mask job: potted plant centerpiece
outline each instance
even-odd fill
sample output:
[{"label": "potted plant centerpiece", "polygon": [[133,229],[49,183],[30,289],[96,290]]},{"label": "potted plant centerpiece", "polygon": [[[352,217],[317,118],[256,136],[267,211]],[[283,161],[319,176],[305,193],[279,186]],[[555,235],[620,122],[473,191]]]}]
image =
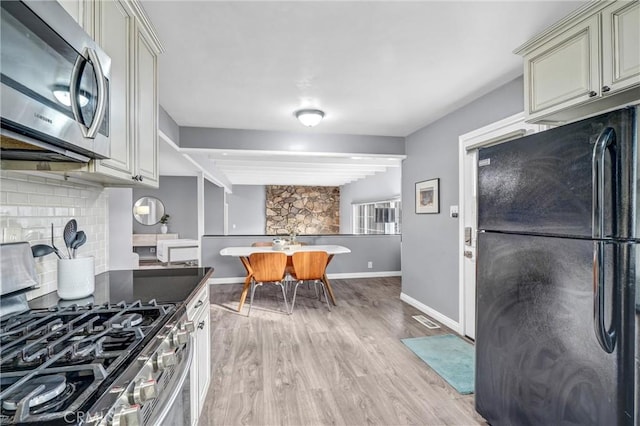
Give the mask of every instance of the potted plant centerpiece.
[{"label": "potted plant centerpiece", "polygon": [[160,218],[161,228],[160,226],[161,233],[166,234],[168,231],[168,224],[170,216],[169,214],[165,214]]}]

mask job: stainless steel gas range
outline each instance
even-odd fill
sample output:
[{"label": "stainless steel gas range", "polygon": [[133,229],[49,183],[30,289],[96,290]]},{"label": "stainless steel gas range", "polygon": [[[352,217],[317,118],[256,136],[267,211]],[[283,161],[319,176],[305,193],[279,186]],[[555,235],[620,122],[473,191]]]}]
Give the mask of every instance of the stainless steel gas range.
[{"label": "stainless steel gas range", "polygon": [[[95,303],[86,304],[58,301],[50,306],[4,313],[0,320],[0,424],[87,425],[150,425],[176,423],[175,418],[170,420],[165,416],[176,414],[176,401],[188,400],[188,376],[192,360],[194,324],[187,320],[185,303],[142,299],[138,301],[113,303],[96,297]],[[164,280],[143,271],[129,271],[129,275],[138,274],[139,287],[134,285],[133,294],[145,288],[144,294],[150,294],[148,288],[159,287],[164,294],[170,281],[172,288],[190,282],[190,290],[183,290],[188,295],[196,284],[211,273],[199,267],[191,272],[176,272],[177,276]],[[118,283],[106,284],[108,299],[122,296],[123,288],[132,288],[121,284],[127,275],[117,270],[110,278]],[[187,414],[178,413],[177,419],[185,424],[192,422]],[[2,296],[2,302],[16,298],[20,292]],[[188,406],[177,409],[188,414]],[[155,280],[159,286],[148,285]]]},{"label": "stainless steel gas range", "polygon": [[140,302],[98,306],[91,305],[30,311],[12,315],[0,322],[0,358],[2,375],[0,380],[1,424],[53,422],[63,424],[148,424],[159,419],[163,401],[170,399],[165,393],[184,371],[188,371],[190,359],[189,334],[194,325],[186,321],[184,311],[171,304],[158,304],[152,301],[145,304]]}]

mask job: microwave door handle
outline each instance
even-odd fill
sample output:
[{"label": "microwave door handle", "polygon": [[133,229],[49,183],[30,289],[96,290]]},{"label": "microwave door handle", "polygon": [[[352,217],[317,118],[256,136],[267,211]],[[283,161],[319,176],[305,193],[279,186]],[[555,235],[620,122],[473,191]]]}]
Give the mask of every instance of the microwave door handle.
[{"label": "microwave door handle", "polygon": [[81,55],[78,55],[74,64],[71,75],[69,88],[71,108],[73,113],[74,119],[77,122],[81,129],[84,137],[87,137],[87,128],[82,124],[79,104],[77,100],[78,98],[77,87],[79,86],[80,72],[82,68],[82,64],[87,60]]},{"label": "microwave door handle", "polygon": [[98,93],[98,106],[92,122],[87,132],[88,133],[86,137],[91,138],[95,138],[103,121],[107,106],[108,99],[106,83],[101,63],[94,49],[89,48],[85,48],[90,60],[94,66],[94,71],[96,76]]},{"label": "microwave door handle", "polygon": [[[71,104],[74,117],[80,128],[84,137],[94,139],[97,134],[105,115],[108,98],[107,97],[107,89],[102,66],[94,49],[89,48],[85,48],[84,55],[78,56],[72,71],[70,89]],[[81,121],[80,109],[77,90],[79,86],[80,72],[82,65],[87,59],[93,64],[97,85],[97,106],[92,123],[88,128]]]}]

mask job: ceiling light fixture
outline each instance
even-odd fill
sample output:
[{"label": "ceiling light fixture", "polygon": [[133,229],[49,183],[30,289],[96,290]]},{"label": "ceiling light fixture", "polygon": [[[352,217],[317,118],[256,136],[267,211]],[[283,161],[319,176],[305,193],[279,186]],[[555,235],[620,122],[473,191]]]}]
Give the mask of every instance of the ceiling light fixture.
[{"label": "ceiling light fixture", "polygon": [[324,116],[324,112],[320,110],[314,109],[304,109],[296,112],[295,114],[299,121],[305,126],[309,127],[313,127],[320,123]]}]

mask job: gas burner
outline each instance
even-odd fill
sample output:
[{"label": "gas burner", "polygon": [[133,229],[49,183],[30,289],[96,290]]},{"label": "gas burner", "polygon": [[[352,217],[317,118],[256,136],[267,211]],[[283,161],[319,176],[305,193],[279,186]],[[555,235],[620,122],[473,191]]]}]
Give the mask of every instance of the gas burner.
[{"label": "gas burner", "polygon": [[34,378],[6,397],[2,402],[2,408],[8,411],[15,411],[22,400],[28,398],[27,404],[29,408],[35,408],[47,403],[62,394],[66,388],[66,379],[64,375],[48,375],[46,376],[39,376]]},{"label": "gas burner", "polygon": [[76,386],[72,383],[67,383],[63,392],[57,397],[53,399],[48,402],[36,407],[31,410],[31,413],[35,415],[39,414],[48,413],[54,411],[59,411],[60,407],[67,403],[72,397],[76,391]]},{"label": "gas burner", "polygon": [[142,314],[137,313],[127,314],[122,316],[118,318],[111,324],[114,329],[121,329],[134,327],[141,324],[143,320]]}]

